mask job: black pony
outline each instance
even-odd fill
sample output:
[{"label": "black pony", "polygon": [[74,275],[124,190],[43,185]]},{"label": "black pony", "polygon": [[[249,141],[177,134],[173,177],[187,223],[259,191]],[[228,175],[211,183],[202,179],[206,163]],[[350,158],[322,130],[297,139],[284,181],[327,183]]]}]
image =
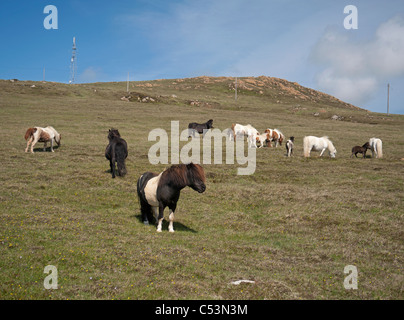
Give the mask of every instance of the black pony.
[{"label": "black pony", "polygon": [[169,219],[169,231],[174,233],[173,223],[174,215],[181,190],[188,186],[200,193],[204,192],[206,188],[205,181],[205,176],[203,168],[197,164],[190,163],[186,165],[185,164],[173,165],[164,171],[160,173],[147,172],[140,176],[137,182],[137,192],[141,207],[141,213],[143,224],[149,224],[149,219],[151,222],[154,216],[157,223],[158,221],[157,232],[162,232],[162,222],[164,218],[164,209],[168,206],[170,210]]},{"label": "black pony", "polygon": [[125,140],[121,138],[118,130],[113,128],[109,130],[108,137],[109,143],[105,151],[105,156],[110,162],[110,166],[113,179],[116,175],[115,161],[117,164],[118,172],[116,173],[120,176],[124,176],[127,172],[125,164],[125,159],[127,158],[128,154],[127,144]]},{"label": "black pony", "polygon": [[208,130],[212,128],[213,128],[213,120],[211,119],[205,123],[201,124],[197,123],[189,123],[188,128],[189,133],[189,137],[194,136],[195,136],[195,131],[199,133],[199,134],[203,134],[203,129]]}]

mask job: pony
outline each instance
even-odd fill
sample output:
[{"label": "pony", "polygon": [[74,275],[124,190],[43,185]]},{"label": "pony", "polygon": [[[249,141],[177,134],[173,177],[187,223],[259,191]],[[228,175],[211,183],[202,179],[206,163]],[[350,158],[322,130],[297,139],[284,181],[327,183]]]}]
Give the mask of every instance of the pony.
[{"label": "pony", "polygon": [[160,173],[146,172],[140,176],[137,182],[137,193],[141,208],[141,217],[144,224],[148,225],[153,218],[152,212],[157,223],[157,232],[162,232],[162,222],[164,218],[164,210],[168,205],[169,209],[169,232],[174,232],[173,224],[175,211],[180,195],[180,191],[187,186],[200,193],[202,193],[206,190],[204,169],[198,164],[191,163],[187,164],[183,164],[173,165]]},{"label": "pony", "polygon": [[328,149],[331,158],[335,158],[336,154],[336,149],[333,144],[326,135],[320,138],[319,137],[311,136],[306,136],[303,140],[304,157],[310,157],[311,150],[312,151],[321,151],[320,156],[321,157],[326,149]]},{"label": "pony", "polygon": [[288,139],[290,140],[287,140],[286,145],[287,157],[291,157],[292,153],[293,153],[294,145],[294,136],[293,136]]},{"label": "pony", "polygon": [[367,157],[366,156],[367,149],[371,149],[369,142],[366,142],[362,147],[360,146],[354,146],[352,149],[351,159],[355,154],[355,156],[356,158],[358,153],[359,153],[363,154],[363,158]]},{"label": "pony", "polygon": [[61,144],[61,134],[58,133],[53,127],[49,126],[45,127],[47,128],[38,127],[28,128],[25,134],[25,140],[27,140],[27,145],[25,151],[26,152],[28,152],[30,142],[31,144],[31,153],[34,153],[33,150],[34,147],[37,142],[44,142],[44,146],[43,150],[45,151],[47,146],[47,143],[50,142],[51,144],[51,152],[54,152],[53,147],[53,141],[57,142],[58,148]]},{"label": "pony", "polygon": [[256,141],[261,143],[259,148],[262,148],[264,145],[267,146],[269,141],[270,141],[270,138],[268,133],[264,133],[256,136]]},{"label": "pony", "polygon": [[105,157],[110,161],[110,165],[112,176],[115,179],[116,173],[115,163],[117,163],[118,175],[123,177],[127,172],[126,168],[125,161],[128,155],[127,142],[123,139],[122,139],[118,130],[111,128],[108,133],[108,137],[109,143],[106,148],[105,153]]},{"label": "pony", "polygon": [[281,132],[277,129],[273,129],[267,128],[264,132],[269,134],[270,139],[268,139],[269,141],[269,147],[272,147],[271,142],[272,141],[276,142],[275,143],[275,147],[277,147],[279,142],[279,145],[282,145],[282,143],[285,138],[285,137],[282,132]]},{"label": "pony", "polygon": [[235,141],[237,137],[242,137],[247,136],[248,146],[251,147],[257,147],[256,142],[256,138],[259,134],[259,133],[254,127],[249,124],[245,126],[240,124],[235,124],[233,123],[231,128],[233,132],[232,135]]},{"label": "pony", "polygon": [[381,158],[383,157],[382,146],[382,140],[374,137],[375,138],[370,138],[369,142],[371,151],[372,151],[372,157]]},{"label": "pony", "polygon": [[213,120],[211,119],[205,123],[201,124],[193,122],[194,123],[189,123],[188,127],[189,135],[190,138],[192,136],[195,137],[195,131],[199,133],[200,134],[204,134],[204,130],[208,130],[213,128]]}]

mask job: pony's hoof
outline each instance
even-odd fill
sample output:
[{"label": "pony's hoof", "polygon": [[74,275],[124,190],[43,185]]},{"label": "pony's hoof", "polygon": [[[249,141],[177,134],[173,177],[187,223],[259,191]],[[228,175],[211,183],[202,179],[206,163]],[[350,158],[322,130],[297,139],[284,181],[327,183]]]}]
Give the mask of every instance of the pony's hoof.
[{"label": "pony's hoof", "polygon": [[149,225],[149,223],[146,219],[146,221],[143,221],[144,225]]},{"label": "pony's hoof", "polygon": [[163,231],[160,229],[155,230],[160,233]]},{"label": "pony's hoof", "polygon": [[170,234],[171,233],[174,233],[175,232],[174,229],[169,229]]}]

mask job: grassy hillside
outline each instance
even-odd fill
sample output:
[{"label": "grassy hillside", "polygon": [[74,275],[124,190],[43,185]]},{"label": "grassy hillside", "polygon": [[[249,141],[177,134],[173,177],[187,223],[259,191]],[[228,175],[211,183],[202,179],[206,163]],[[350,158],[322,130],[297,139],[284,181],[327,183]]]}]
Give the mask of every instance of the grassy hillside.
[{"label": "grassy hillside", "polygon": [[[404,116],[372,113],[342,102],[330,96],[281,79],[263,77],[238,79],[238,100],[234,100],[234,79],[200,77],[130,83],[130,94],[126,93],[126,83],[70,84],[0,80],[0,127],[2,164],[0,168],[0,299],[402,299],[404,284],[403,182],[404,172]],[[175,234],[168,233],[166,222],[160,235],[154,227],[141,224],[136,191],[136,180],[145,171],[162,171],[167,165],[152,166],[147,159],[148,150],[156,142],[147,142],[151,129],[162,128],[170,132],[170,120],[179,120],[181,130],[190,122],[203,122],[214,118],[214,128],[226,129],[233,123],[251,124],[261,131],[268,127],[278,128],[287,136],[295,136],[295,156],[287,159],[284,147],[257,149],[257,169],[251,176],[237,176],[238,165],[204,165],[207,178],[207,191],[201,195],[188,188],[182,191],[174,224]],[[108,130],[117,127],[129,146],[128,173],[124,178],[111,179],[108,163],[104,156]],[[35,154],[24,153],[25,145],[24,134],[28,127],[53,125],[62,135],[62,145],[53,152],[42,152],[42,143],[36,145]],[[302,140],[305,135],[328,135],[338,150],[336,159],[320,158],[314,153],[311,159],[303,158]],[[350,159],[352,146],[363,144],[375,135],[383,140],[384,159],[361,159]],[[343,285],[345,265],[355,265],[358,270],[358,290],[346,290]],[[58,268],[58,290],[45,290],[43,284],[47,264]],[[231,280],[254,279],[254,284],[231,285]],[[338,114],[340,121],[330,119]]]}]

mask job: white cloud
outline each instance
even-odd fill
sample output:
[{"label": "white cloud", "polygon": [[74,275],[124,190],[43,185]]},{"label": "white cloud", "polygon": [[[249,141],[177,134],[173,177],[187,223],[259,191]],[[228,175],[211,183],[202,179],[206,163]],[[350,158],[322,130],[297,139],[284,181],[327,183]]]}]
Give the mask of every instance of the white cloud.
[{"label": "white cloud", "polygon": [[79,80],[79,82],[102,82],[105,77],[101,69],[102,68],[94,67],[91,66],[87,68],[81,73],[80,73],[78,78]]},{"label": "white cloud", "polygon": [[380,25],[376,31],[372,39],[367,41],[359,41],[349,36],[353,33],[343,33],[331,28],[327,29],[321,38],[314,47],[311,54],[311,59],[325,68],[319,72],[316,77],[317,85],[323,90],[341,99],[358,105],[362,105],[370,101],[378,87],[390,80],[396,77],[404,75],[404,20],[398,17],[395,17]]}]

